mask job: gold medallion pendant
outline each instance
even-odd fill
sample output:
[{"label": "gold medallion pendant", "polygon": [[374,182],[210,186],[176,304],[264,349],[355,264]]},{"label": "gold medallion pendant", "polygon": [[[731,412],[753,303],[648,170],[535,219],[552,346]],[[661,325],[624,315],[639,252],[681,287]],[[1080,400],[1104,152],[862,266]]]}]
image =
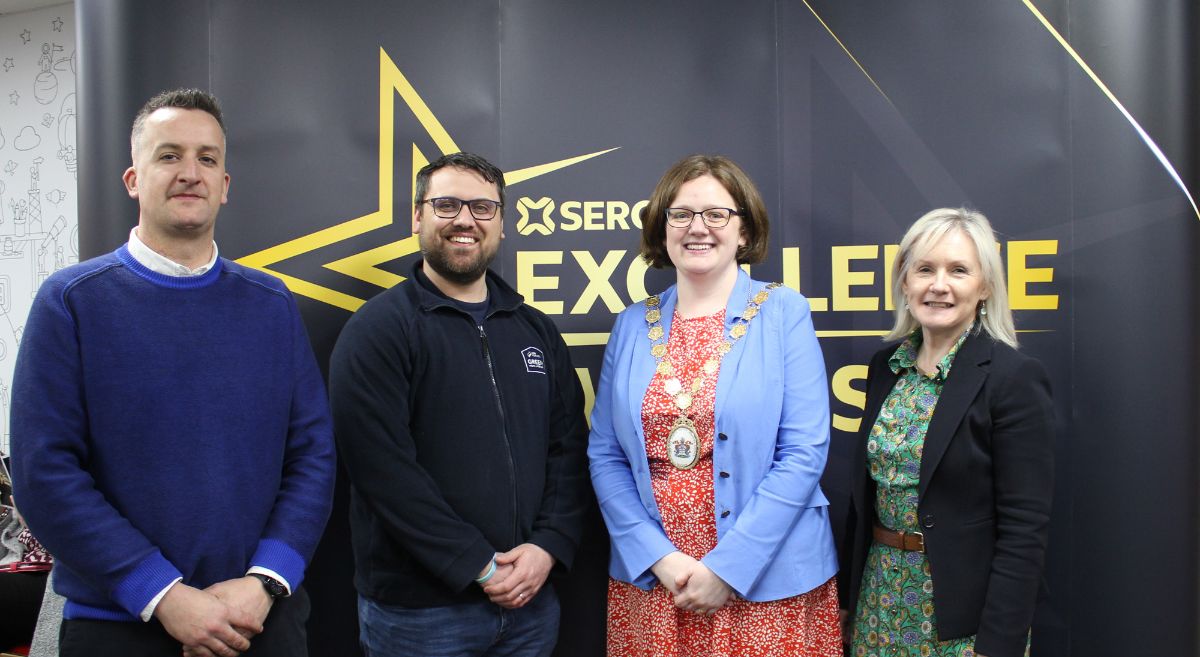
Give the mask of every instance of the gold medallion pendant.
[{"label": "gold medallion pendant", "polygon": [[674,422],[668,434],[666,447],[669,460],[674,467],[681,470],[687,470],[693,468],[700,460],[700,444],[695,425],[690,419],[684,416],[679,416]]}]

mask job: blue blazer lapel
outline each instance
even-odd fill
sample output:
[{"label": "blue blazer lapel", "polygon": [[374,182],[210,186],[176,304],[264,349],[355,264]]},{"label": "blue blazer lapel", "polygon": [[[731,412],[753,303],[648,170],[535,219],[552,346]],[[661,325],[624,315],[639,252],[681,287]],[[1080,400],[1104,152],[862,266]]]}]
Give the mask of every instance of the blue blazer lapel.
[{"label": "blue blazer lapel", "polygon": [[[736,375],[745,346],[745,337],[735,343],[734,348],[721,359],[715,394],[714,415],[718,420],[722,415],[722,411],[726,401],[734,390]],[[765,288],[765,284],[753,286],[749,276],[739,268],[737,281],[727,300],[724,328],[721,339],[726,338],[736,319],[741,316],[751,295],[752,287]],[[750,331],[763,331],[763,327],[752,327]]]},{"label": "blue blazer lapel", "polygon": [[976,398],[988,375],[988,365],[991,361],[992,345],[990,338],[983,335],[971,335],[964,341],[957,354],[939,398],[926,433],[920,470],[919,499],[923,499],[932,475],[969,408]]},{"label": "blue blazer lapel", "polygon": [[[642,406],[645,394],[653,380],[656,370],[657,362],[651,353],[652,342],[648,338],[648,326],[645,321],[646,308],[643,301],[639,306],[639,323],[634,331],[628,386],[629,418],[633,418],[634,428],[639,444],[644,445],[644,437],[642,427]],[[671,326],[676,300],[676,287],[672,285],[659,295],[661,302],[660,306],[661,324],[665,334],[661,344],[668,344]],[[630,445],[628,449],[634,449],[637,445]]]}]

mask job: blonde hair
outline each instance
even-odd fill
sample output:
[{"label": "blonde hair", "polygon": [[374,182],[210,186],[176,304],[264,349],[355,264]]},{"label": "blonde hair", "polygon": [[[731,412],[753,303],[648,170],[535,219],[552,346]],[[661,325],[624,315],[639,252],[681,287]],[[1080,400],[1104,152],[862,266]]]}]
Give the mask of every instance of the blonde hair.
[{"label": "blonde hair", "polygon": [[996,246],[995,234],[987,218],[981,213],[963,208],[941,208],[930,211],[915,221],[903,237],[895,262],[892,294],[896,302],[894,326],[884,340],[889,341],[904,339],[920,326],[904,303],[903,284],[914,262],[921,259],[951,230],[959,230],[973,242],[981,268],[982,281],[987,295],[985,316],[976,310],[976,331],[980,328],[995,340],[1016,348],[1017,338],[1007,293],[1003,265]]}]

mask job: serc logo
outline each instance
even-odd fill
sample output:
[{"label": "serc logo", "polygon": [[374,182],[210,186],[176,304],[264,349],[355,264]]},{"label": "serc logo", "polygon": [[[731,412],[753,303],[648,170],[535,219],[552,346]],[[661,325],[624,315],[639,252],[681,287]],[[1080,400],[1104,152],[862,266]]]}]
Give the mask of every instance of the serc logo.
[{"label": "serc logo", "polygon": [[[520,217],[516,225],[518,232],[522,235],[529,235],[535,233],[548,236],[555,231],[555,223],[551,215],[555,208],[555,203],[551,198],[543,197],[536,201],[534,201],[527,197],[521,197],[516,204]],[[540,219],[532,224],[530,220],[530,210],[541,210]]]},{"label": "serc logo", "polygon": [[631,205],[624,201],[582,201],[570,200],[559,203],[548,197],[542,197],[535,200],[529,197],[522,197],[515,203],[519,216],[516,226],[518,233],[524,236],[536,234],[548,237],[557,230],[569,232],[578,231],[621,231],[642,230],[641,211],[649,204],[645,199]]}]

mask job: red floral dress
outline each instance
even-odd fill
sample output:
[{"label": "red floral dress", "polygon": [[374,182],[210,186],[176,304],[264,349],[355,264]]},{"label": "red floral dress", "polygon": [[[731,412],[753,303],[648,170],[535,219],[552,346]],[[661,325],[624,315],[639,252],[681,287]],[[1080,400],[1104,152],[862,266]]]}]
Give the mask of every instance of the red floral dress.
[{"label": "red floral dress", "polygon": [[[671,594],[659,583],[649,591],[610,578],[608,590],[608,656],[613,657],[842,657],[835,578],[805,594],[771,602],[750,602],[739,597],[710,617],[675,608]],[[703,388],[695,394],[687,415],[696,425],[701,444],[701,459],[695,467],[680,471],[667,460],[666,438],[679,412],[672,398],[663,390],[664,375],[656,374],[643,400],[642,419],[653,490],[667,536],[681,552],[699,560],[717,544],[712,460],[716,374],[706,377]],[[725,310],[706,317],[687,319],[674,315],[668,345],[668,355],[685,390],[690,387],[707,359],[715,357],[723,340]]]}]

